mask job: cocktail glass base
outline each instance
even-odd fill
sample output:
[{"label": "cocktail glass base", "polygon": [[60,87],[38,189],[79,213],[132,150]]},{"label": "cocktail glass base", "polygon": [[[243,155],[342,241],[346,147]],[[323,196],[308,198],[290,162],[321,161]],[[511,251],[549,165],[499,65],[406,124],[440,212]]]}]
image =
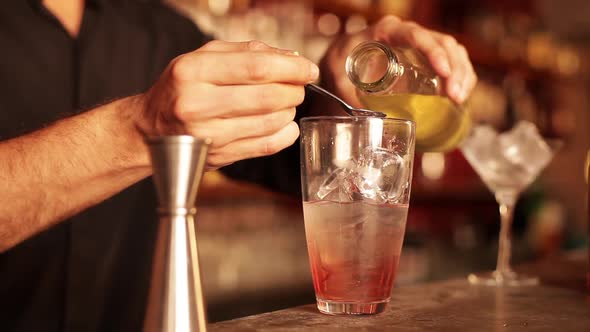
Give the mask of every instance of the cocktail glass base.
[{"label": "cocktail glass base", "polygon": [[497,271],[485,273],[477,274],[470,274],[468,277],[468,281],[472,284],[476,285],[493,286],[510,286],[514,287],[523,286],[534,286],[539,284],[539,278],[537,277],[519,274],[511,271],[507,273],[501,273]]},{"label": "cocktail glass base", "polygon": [[317,306],[320,312],[325,314],[334,315],[368,315],[377,314],[383,312],[386,306],[389,301],[389,299],[383,301],[366,303],[348,302],[332,301],[317,299]]}]

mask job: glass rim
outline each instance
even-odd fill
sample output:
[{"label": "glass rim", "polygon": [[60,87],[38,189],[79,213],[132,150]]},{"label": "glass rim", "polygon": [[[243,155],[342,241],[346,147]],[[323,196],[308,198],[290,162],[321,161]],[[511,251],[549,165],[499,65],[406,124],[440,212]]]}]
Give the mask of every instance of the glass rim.
[{"label": "glass rim", "polygon": [[321,121],[336,122],[363,122],[379,120],[396,123],[402,123],[409,124],[415,127],[415,121],[408,119],[397,118],[391,117],[384,118],[367,116],[335,116],[324,115],[320,116],[313,116],[305,117],[301,118],[300,123],[309,122],[317,122]]}]

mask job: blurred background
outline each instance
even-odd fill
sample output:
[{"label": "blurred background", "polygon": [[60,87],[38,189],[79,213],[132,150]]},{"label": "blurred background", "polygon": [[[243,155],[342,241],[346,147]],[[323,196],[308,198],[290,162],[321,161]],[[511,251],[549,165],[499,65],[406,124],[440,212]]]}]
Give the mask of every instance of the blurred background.
[{"label": "blurred background", "polygon": [[[317,63],[333,38],[339,34],[357,32],[386,14],[396,15],[453,35],[467,48],[480,80],[469,103],[469,111],[500,118],[509,111],[536,122],[545,136],[561,137],[565,144],[549,166],[519,200],[514,223],[514,264],[539,259],[565,251],[583,248],[588,245],[587,181],[584,177],[586,152],[590,147],[590,22],[590,2],[585,0],[420,0],[320,0],[310,1],[278,0],[167,0],[193,19],[202,29],[220,39],[234,41],[258,39],[279,47],[296,50]],[[315,302],[308,264],[301,206],[299,199],[270,192],[253,185],[231,181],[216,172],[206,174],[199,199],[198,227],[205,292],[211,322]],[[465,276],[469,272],[494,269],[496,260],[499,219],[495,200],[458,150],[446,154],[428,153],[416,155],[410,210],[405,241],[396,284],[400,287],[421,282]]]}]

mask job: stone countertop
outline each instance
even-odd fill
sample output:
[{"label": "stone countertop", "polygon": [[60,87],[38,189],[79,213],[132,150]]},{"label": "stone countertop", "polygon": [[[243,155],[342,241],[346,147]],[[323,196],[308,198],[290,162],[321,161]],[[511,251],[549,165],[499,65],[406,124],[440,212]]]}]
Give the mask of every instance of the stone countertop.
[{"label": "stone countertop", "polygon": [[585,289],[584,278],[588,270],[586,254],[556,257],[522,267],[518,270],[539,275],[542,281],[541,286],[515,288],[511,287],[503,287],[472,286],[464,279],[458,279],[399,288],[395,289],[387,309],[379,315],[346,317],[320,314],[314,304],[307,305],[218,323],[210,325],[208,330],[212,332],[223,331],[478,331],[590,331],[590,291]]}]

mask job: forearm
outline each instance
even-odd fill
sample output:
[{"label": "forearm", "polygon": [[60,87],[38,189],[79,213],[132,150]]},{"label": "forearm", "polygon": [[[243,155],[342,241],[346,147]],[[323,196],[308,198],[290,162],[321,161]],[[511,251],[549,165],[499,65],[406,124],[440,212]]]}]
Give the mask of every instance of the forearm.
[{"label": "forearm", "polygon": [[36,132],[0,143],[0,251],[6,250],[29,237],[113,195],[150,174],[148,155],[140,136],[135,127],[134,115],[138,106],[137,97],[129,97],[97,108],[77,116],[65,119]]}]

